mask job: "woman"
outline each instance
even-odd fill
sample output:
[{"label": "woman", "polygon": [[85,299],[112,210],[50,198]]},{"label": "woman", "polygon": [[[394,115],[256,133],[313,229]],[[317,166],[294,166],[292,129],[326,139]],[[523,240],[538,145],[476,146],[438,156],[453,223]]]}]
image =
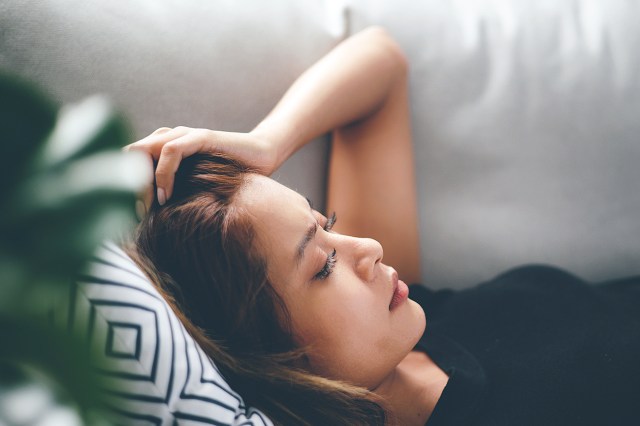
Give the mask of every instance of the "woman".
[{"label": "woman", "polygon": [[[303,74],[262,122],[248,134],[185,128],[162,128],[128,148],[147,152],[156,162],[156,200],[141,225],[133,254],[183,317],[190,331],[220,367],[229,383],[251,403],[282,424],[315,424],[484,425],[621,424],[640,419],[633,409],[640,394],[639,341],[640,324],[638,279],[592,287],[561,271],[543,267],[520,268],[470,290],[431,292],[422,286],[412,286],[410,300],[406,282],[420,279],[416,207],[407,88],[407,63],[397,46],[382,29],[371,28],[346,40]],[[327,197],[328,211],[337,211],[341,219],[315,211],[304,197],[266,177],[307,141],[331,130],[333,136]]]}]

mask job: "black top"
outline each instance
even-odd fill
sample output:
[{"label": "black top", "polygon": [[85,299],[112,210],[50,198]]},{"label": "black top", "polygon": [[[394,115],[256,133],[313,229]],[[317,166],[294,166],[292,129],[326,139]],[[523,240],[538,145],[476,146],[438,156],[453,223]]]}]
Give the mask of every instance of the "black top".
[{"label": "black top", "polygon": [[428,422],[428,426],[457,425],[482,425],[503,426],[640,425],[640,276],[597,285],[591,285],[572,275],[554,268],[541,266],[527,266],[510,271],[476,287],[460,291],[445,290],[433,291],[419,285],[411,285],[410,296],[424,308],[427,318],[427,328],[416,349],[425,351],[449,376],[449,381]]}]

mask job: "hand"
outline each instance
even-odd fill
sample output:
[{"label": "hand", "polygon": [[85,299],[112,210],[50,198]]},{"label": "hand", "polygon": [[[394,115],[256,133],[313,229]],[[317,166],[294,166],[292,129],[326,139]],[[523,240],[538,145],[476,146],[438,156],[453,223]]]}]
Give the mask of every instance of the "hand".
[{"label": "hand", "polygon": [[[270,142],[251,133],[236,133],[184,127],[168,128],[164,127],[157,130],[147,137],[125,147],[124,149],[140,151],[149,155],[152,160],[157,162],[155,173],[155,179],[157,190],[157,197],[159,204],[163,205],[172,195],[175,174],[182,159],[196,153],[208,152],[226,154],[254,168],[259,172],[269,176],[277,166],[277,154],[276,149]],[[145,206],[149,205],[153,198],[153,191],[151,187],[144,199]]]}]

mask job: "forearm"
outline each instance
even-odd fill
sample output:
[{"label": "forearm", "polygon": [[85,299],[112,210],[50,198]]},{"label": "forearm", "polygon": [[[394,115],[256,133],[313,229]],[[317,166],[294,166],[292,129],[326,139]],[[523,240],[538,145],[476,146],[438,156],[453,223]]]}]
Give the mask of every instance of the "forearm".
[{"label": "forearm", "polygon": [[402,53],[393,40],[381,28],[369,28],[344,41],[300,76],[264,120],[249,133],[236,133],[183,127],[161,128],[145,138],[125,148],[146,153],[156,162],[155,179],[158,201],[162,204],[172,196],[174,176],[182,159],[198,152],[220,152],[232,156],[253,167],[261,173],[270,174],[298,149],[315,137],[370,115],[384,105],[397,78],[406,74],[406,62]]},{"label": "forearm", "polygon": [[318,136],[367,116],[377,110],[385,101],[397,76],[406,72],[406,62],[402,53],[395,43],[381,28],[371,28],[361,32],[346,40],[321,59],[298,78],[271,112],[251,133],[273,143],[277,151],[275,168],[279,167],[287,158],[306,143]]}]

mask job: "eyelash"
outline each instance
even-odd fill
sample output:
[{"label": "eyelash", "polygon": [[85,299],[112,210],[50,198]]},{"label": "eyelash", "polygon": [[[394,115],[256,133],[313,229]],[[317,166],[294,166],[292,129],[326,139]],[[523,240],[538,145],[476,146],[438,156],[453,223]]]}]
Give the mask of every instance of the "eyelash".
[{"label": "eyelash", "polygon": [[[317,280],[322,280],[327,278],[332,272],[337,260],[337,256],[336,249],[332,249],[334,250],[327,256],[327,260],[325,264],[321,270],[313,278]],[[334,211],[328,219],[323,229],[327,232],[331,231],[332,228],[337,221],[337,217]]]},{"label": "eyelash", "polygon": [[337,220],[337,217],[335,212],[334,211],[328,219],[324,227],[324,230],[328,232],[332,229]]},{"label": "eyelash", "polygon": [[327,260],[325,264],[321,270],[313,278],[317,280],[322,280],[327,278],[331,273],[335,265],[337,260],[336,249],[333,249],[332,253],[327,256]]}]

